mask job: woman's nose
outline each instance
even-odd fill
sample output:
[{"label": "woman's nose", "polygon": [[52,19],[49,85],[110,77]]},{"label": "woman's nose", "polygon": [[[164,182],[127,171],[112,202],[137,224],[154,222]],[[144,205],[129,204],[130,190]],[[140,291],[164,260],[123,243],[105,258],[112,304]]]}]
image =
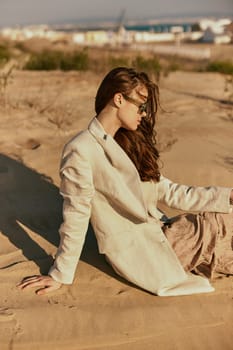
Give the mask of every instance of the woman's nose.
[{"label": "woman's nose", "polygon": [[143,111],[141,115],[142,117],[146,117],[147,116],[147,112],[145,111]]}]

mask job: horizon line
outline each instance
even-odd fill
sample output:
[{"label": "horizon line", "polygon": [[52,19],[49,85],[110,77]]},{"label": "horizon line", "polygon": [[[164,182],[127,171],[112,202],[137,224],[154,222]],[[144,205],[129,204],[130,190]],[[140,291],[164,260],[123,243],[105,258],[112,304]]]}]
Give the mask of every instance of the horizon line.
[{"label": "horizon line", "polygon": [[[233,20],[233,12],[229,14],[229,13],[223,11],[222,13],[214,12],[188,13],[180,14],[163,14],[154,16],[134,17],[129,18],[126,15],[122,25],[128,25],[132,22],[139,24],[142,24],[151,21],[156,21],[160,22],[169,21],[183,21],[187,20],[192,21],[198,20],[202,18],[210,18],[219,19],[224,17]],[[71,19],[73,18],[65,19],[60,19],[56,20],[52,19],[45,22],[36,21],[34,22],[30,22],[26,21],[21,23],[7,24],[4,25],[0,24],[0,28],[9,27],[13,28],[14,27],[34,26],[38,25],[59,26],[63,25],[66,26],[72,25],[77,27],[89,26],[90,24],[95,25],[100,25],[104,23],[119,24],[120,20],[119,17],[106,16],[106,17],[87,18]]]}]

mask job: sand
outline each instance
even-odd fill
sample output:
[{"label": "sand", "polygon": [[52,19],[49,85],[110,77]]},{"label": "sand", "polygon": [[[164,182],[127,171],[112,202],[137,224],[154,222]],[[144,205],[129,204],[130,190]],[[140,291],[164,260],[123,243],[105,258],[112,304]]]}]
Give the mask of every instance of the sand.
[{"label": "sand", "polygon": [[[64,286],[56,292],[40,297],[31,290],[22,292],[15,287],[23,277],[41,273],[47,273],[59,240],[58,229],[61,219],[61,199],[58,192],[59,180],[58,172],[60,155],[64,143],[87,124],[94,115],[94,99],[96,88],[102,77],[92,73],[32,72],[15,71],[5,93],[1,95],[0,112],[1,121],[0,140],[0,189],[1,193],[0,258],[1,297],[0,306],[0,349],[47,350],[67,349],[136,350],[201,350],[232,350],[233,308],[233,276],[216,275],[212,283],[216,289],[213,293],[176,297],[157,297],[130,284],[117,276],[107,264],[103,256],[98,254],[96,243],[93,233],[89,230],[73,286]],[[158,139],[163,165],[163,174],[175,181],[187,184],[233,186],[233,105],[228,103],[230,94],[225,88],[225,77],[219,74],[174,72],[160,81],[162,105],[167,112],[160,112],[158,123]],[[177,211],[167,209],[169,216]]]}]

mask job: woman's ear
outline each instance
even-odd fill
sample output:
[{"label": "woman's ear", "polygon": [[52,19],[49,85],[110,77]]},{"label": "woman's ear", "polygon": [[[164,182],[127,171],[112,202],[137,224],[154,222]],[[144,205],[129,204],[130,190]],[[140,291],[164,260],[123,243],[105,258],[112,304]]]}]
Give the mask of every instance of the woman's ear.
[{"label": "woman's ear", "polygon": [[122,94],[120,93],[116,93],[113,98],[114,103],[117,108],[120,108],[122,104]]}]

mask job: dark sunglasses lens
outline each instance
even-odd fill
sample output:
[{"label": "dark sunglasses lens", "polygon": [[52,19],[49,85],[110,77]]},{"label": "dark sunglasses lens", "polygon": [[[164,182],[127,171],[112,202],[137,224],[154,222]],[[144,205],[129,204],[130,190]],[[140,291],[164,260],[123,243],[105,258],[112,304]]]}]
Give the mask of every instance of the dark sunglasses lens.
[{"label": "dark sunglasses lens", "polygon": [[141,113],[143,113],[147,111],[147,104],[145,103],[143,104],[139,107],[140,114]]}]

